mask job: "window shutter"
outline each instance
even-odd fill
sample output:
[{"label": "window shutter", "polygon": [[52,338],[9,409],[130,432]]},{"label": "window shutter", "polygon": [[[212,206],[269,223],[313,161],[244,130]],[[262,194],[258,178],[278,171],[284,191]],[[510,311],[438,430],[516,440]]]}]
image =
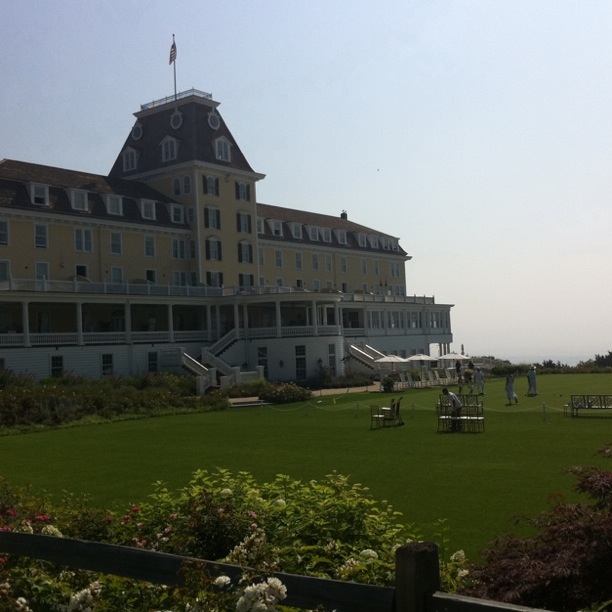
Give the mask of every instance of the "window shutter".
[{"label": "window shutter", "polygon": [[250,201],[250,184],[247,184],[246,187],[246,200],[249,201]]},{"label": "window shutter", "polygon": [[208,208],[205,208],[204,211],[204,216],[205,228],[209,228],[209,216],[210,212]]},{"label": "window shutter", "polygon": [[207,261],[208,260],[210,259],[210,244],[209,240],[206,240],[205,247],[205,252]]},{"label": "window shutter", "polygon": [[215,180],[215,191],[214,195],[219,196],[220,191],[219,184],[219,180],[217,177]]},{"label": "window shutter", "polygon": [[252,233],[252,222],[250,214],[247,218],[247,221],[248,233]]},{"label": "window shutter", "polygon": [[238,211],[238,213],[236,213],[236,226],[237,232],[240,232],[241,230],[241,215]]},{"label": "window shutter", "polygon": [[223,273],[219,273],[219,278],[220,286],[223,286],[224,283],[223,278]]},{"label": "window shutter", "polygon": [[222,245],[221,241],[218,241],[218,251],[219,256],[218,258],[220,262],[222,259]]},{"label": "window shutter", "polygon": [[238,262],[241,263],[243,262],[242,255],[242,246],[240,243],[237,245],[238,249]]},{"label": "window shutter", "polygon": [[239,200],[240,198],[240,186],[238,182],[235,182],[235,199]]},{"label": "window shutter", "polygon": [[252,263],[253,261],[253,247],[250,243],[248,246],[248,248],[249,262]]},{"label": "window shutter", "polygon": [[208,180],[207,176],[203,175],[202,179],[203,183],[203,192],[204,194],[208,194]]}]

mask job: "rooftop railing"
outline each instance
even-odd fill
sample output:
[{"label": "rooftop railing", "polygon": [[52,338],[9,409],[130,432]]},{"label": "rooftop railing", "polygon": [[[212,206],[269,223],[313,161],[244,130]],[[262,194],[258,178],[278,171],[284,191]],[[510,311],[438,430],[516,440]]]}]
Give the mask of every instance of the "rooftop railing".
[{"label": "rooftop railing", "polygon": [[148,110],[189,97],[193,96],[209,100],[212,100],[212,93],[207,93],[193,88],[184,92],[180,92],[175,95],[170,96],[147,103],[141,105],[141,110]]}]

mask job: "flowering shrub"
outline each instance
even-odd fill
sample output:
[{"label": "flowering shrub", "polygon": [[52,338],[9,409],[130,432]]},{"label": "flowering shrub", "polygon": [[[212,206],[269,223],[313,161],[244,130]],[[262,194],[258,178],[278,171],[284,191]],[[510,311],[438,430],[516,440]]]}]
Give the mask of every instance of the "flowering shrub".
[{"label": "flowering shrub", "polygon": [[228,407],[226,398],[218,394],[195,397],[195,383],[193,377],[160,373],[126,377],[113,377],[97,380],[69,375],[37,382],[29,377],[13,375],[3,370],[0,380],[0,428],[9,428],[39,426],[55,426],[88,418],[111,419],[127,415],[148,415],[175,410],[218,410]]},{"label": "flowering shrub", "polygon": [[289,403],[300,401],[305,401],[311,398],[312,394],[310,390],[299,386],[294,383],[266,383],[261,388],[259,392],[259,399],[276,404]]},{"label": "flowering shrub", "polygon": [[[162,482],[155,483],[153,494],[144,502],[110,513],[90,506],[87,499],[67,495],[60,507],[52,507],[44,497],[36,500],[29,490],[15,490],[0,480],[0,529],[82,538],[94,536],[100,541],[220,561],[251,569],[235,582],[226,577],[210,577],[199,563],[190,564],[185,571],[185,587],[164,587],[82,571],[67,571],[45,562],[7,555],[0,560],[0,609],[17,609],[17,599],[34,610],[56,609],[101,611],[114,610],[253,610],[273,612],[287,595],[284,585],[270,575],[278,571],[384,585],[393,584],[395,549],[407,541],[418,538],[418,533],[399,522],[401,515],[385,502],[377,503],[364,486],[350,483],[347,477],[333,473],[318,481],[300,482],[280,474],[268,483],[260,483],[248,472],[233,473],[219,468],[215,472],[197,471],[185,487],[171,493]],[[10,600],[12,607],[1,605]]]}]

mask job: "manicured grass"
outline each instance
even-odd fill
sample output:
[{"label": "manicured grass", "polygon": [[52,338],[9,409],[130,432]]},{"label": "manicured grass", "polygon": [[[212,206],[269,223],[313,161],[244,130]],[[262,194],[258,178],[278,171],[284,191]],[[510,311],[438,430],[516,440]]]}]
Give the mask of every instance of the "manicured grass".
[{"label": "manicured grass", "polygon": [[452,550],[462,548],[474,559],[481,548],[501,533],[516,529],[513,521],[517,515],[533,516],[547,507],[550,494],[562,494],[569,500],[579,499],[573,492],[574,478],[564,472],[571,465],[610,465],[594,451],[612,441],[612,413],[573,418],[563,415],[563,406],[571,393],[612,392],[611,375],[540,375],[538,398],[525,398],[526,378],[518,380],[519,405],[504,407],[503,380],[488,380],[485,399],[486,432],[478,434],[436,434],[435,405],[440,388],[403,391],[402,409],[405,427],[371,431],[369,427],[369,403],[387,404],[392,396],[379,394],[350,394],[337,398],[322,395],[304,404],[233,409],[222,412],[171,416],[45,431],[40,433],[0,437],[0,474],[14,484],[28,484],[56,495],[63,491],[90,493],[95,502],[106,507],[139,503],[147,497],[154,481],[163,480],[173,489],[183,486],[197,468],[247,470],[263,481],[281,473],[300,479],[319,479],[334,469],[369,487],[375,498],[387,500],[404,515],[404,523],[412,523],[429,539],[435,539],[436,519],[448,519]]}]

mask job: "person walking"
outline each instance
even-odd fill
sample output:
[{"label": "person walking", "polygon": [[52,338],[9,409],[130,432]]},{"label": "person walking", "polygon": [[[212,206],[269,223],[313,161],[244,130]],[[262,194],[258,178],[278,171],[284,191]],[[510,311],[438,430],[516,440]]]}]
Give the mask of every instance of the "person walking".
[{"label": "person walking", "polygon": [[512,402],[518,403],[518,397],[515,391],[514,386],[515,377],[513,373],[509,373],[506,377],[505,387],[506,395],[508,401],[508,405],[512,405]]}]

